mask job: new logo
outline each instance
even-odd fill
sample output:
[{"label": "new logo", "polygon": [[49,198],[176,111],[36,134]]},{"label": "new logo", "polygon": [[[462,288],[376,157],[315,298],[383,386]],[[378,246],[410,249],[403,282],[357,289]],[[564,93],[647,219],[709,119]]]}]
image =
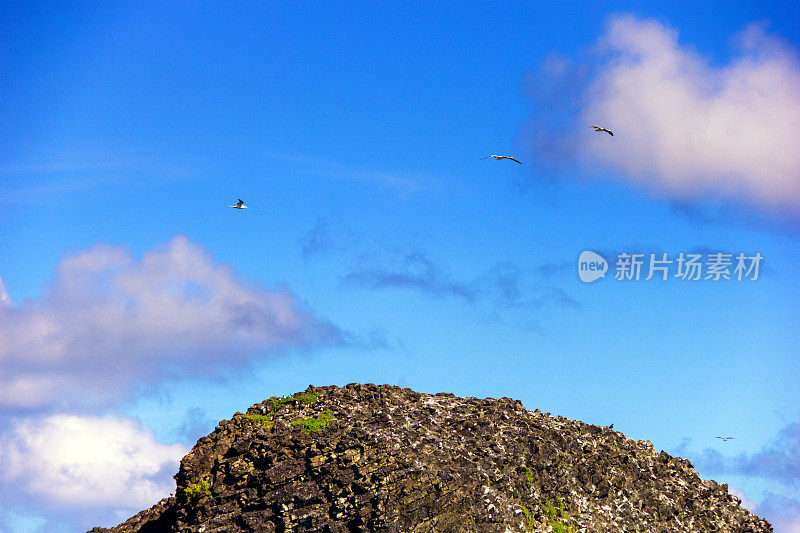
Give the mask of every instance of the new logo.
[{"label": "new logo", "polygon": [[592,251],[585,250],[581,253],[578,260],[578,275],[582,282],[589,283],[595,281],[600,278],[604,278],[605,274],[608,269],[608,263],[602,256]]}]

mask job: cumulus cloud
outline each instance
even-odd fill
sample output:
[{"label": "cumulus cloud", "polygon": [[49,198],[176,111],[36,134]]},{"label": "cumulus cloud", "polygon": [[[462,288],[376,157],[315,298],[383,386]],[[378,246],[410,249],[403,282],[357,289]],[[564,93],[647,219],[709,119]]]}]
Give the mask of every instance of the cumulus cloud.
[{"label": "cumulus cloud", "polygon": [[114,506],[136,509],[145,508],[174,491],[175,485],[171,475],[177,471],[178,462],[188,451],[183,445],[157,443],[150,432],[143,430],[137,421],[129,418],[101,417],[83,417],[71,415],[55,415],[37,419],[28,419],[18,422],[0,438],[0,476],[7,497],[11,497],[11,490],[66,507],[85,506]]},{"label": "cumulus cloud", "polygon": [[617,16],[610,20],[605,35],[597,45],[608,60],[590,86],[580,115],[582,124],[603,124],[615,132],[614,139],[595,134],[587,126],[581,148],[586,155],[621,169],[629,180],[679,199],[742,198],[762,207],[800,210],[800,114],[800,64],[796,52],[766,33],[764,25],[755,23],[734,38],[732,59],[727,64],[716,67],[690,47],[679,44],[678,32],[653,20],[644,20],[629,16]]},{"label": "cumulus cloud", "polygon": [[50,406],[110,405],[142,385],[180,377],[209,377],[227,368],[246,365],[254,354],[336,340],[338,333],[332,325],[313,316],[288,289],[267,290],[263,285],[242,281],[230,267],[214,261],[206,250],[181,235],[146,253],[138,260],[121,247],[101,245],[61,259],[53,281],[40,299],[16,306],[0,305],[0,408],[38,408]]}]

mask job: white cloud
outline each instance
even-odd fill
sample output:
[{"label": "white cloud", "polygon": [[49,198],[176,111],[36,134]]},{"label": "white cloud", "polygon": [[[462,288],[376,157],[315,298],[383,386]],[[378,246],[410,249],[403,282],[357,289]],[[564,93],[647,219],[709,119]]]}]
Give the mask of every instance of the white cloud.
[{"label": "white cloud", "polygon": [[268,290],[259,284],[243,282],[230,267],[213,261],[206,250],[180,235],[136,260],[124,248],[101,245],[60,260],[55,278],[41,299],[16,306],[0,306],[0,408],[29,408],[108,405],[121,400],[139,386],[173,378],[213,376],[225,368],[247,366],[253,354],[305,346],[337,339],[337,329],[315,317],[286,289]]},{"label": "white cloud", "polygon": [[744,491],[733,486],[729,486],[729,492],[733,495],[741,500],[741,506],[750,511],[755,513],[757,509],[757,504],[753,500],[749,499]]},{"label": "white cloud", "polygon": [[5,286],[3,282],[2,277],[0,277],[0,307],[11,306],[11,301]]},{"label": "white cloud", "polygon": [[137,421],[128,418],[100,417],[82,417],[71,415],[56,415],[38,419],[28,419],[18,423],[0,439],[0,477],[6,490],[21,491],[30,496],[66,506],[117,506],[135,509],[145,508],[174,491],[174,482],[171,476],[177,471],[179,459],[189,451],[181,444],[166,445],[156,442],[149,431],[143,431]]},{"label": "white cloud", "polygon": [[740,197],[762,207],[794,210],[800,208],[800,65],[795,52],[764,32],[764,25],[752,25],[734,39],[735,54],[727,65],[716,66],[690,48],[679,44],[677,32],[654,21],[638,19],[632,16],[613,17],[598,48],[609,55],[606,67],[590,87],[581,116],[583,124],[601,124],[615,131],[614,139],[585,130],[583,152],[622,170],[630,181],[681,199]]}]

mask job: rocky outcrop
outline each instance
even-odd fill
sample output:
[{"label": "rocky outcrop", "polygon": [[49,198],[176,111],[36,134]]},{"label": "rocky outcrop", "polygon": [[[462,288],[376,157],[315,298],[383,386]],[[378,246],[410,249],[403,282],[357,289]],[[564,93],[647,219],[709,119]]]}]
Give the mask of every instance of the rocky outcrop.
[{"label": "rocky outcrop", "polygon": [[447,394],[430,395],[390,386],[353,384],[342,387],[312,387],[290,398],[272,398],[220,423],[212,434],[202,438],[181,462],[175,494],[113,529],[94,528],[91,532],[282,532],[287,531],[534,532],[769,532],[772,527],[740,506],[740,501],[729,493],[726,485],[700,479],[689,461],[654,450],[650,442],[630,440],[618,431],[525,409],[520,402],[508,398],[494,399],[462,398]]}]

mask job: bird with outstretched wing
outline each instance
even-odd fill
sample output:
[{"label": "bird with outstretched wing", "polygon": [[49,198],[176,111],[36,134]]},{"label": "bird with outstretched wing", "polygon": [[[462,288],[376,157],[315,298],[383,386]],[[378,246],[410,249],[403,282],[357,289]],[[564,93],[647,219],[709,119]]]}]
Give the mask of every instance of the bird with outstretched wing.
[{"label": "bird with outstretched wing", "polygon": [[519,164],[521,164],[522,163],[515,158],[510,156],[498,155],[490,155],[483,158],[481,159],[493,158],[496,160],[509,159]]},{"label": "bird with outstretched wing", "polygon": [[612,136],[614,135],[613,132],[606,128],[596,125],[594,125],[590,127],[594,127],[595,132],[605,132]]}]

